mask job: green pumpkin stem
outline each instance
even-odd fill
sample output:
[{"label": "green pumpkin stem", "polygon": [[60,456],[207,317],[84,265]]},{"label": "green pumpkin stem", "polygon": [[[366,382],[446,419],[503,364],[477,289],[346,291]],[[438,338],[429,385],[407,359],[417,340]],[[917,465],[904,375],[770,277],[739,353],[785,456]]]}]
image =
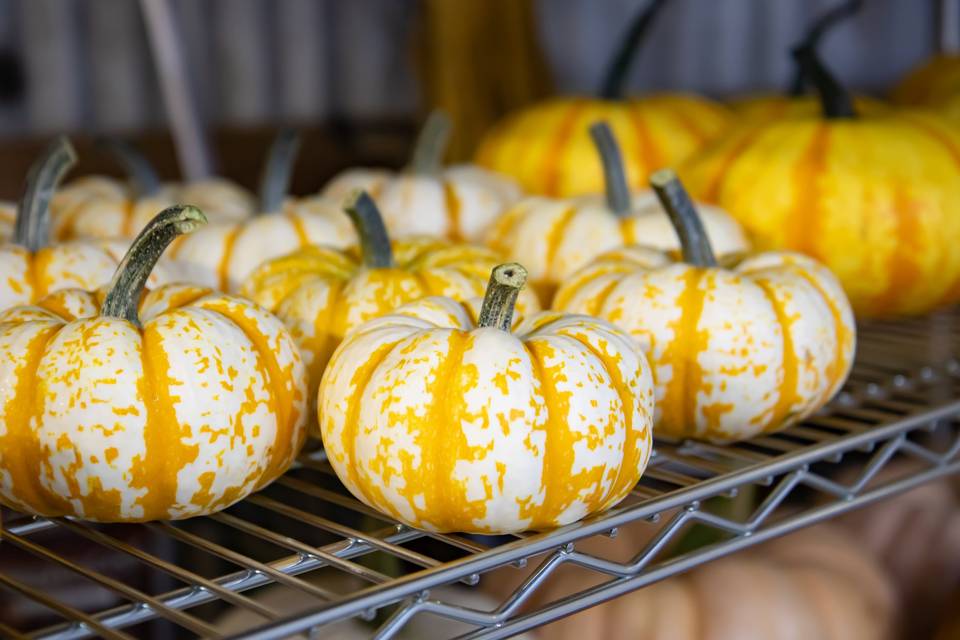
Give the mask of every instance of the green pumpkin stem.
[{"label": "green pumpkin stem", "polygon": [[507,332],[511,331],[515,307],[517,298],[527,279],[527,271],[523,266],[517,263],[508,263],[497,266],[492,270],[491,275],[478,318],[478,327],[495,327]]},{"label": "green pumpkin stem", "polygon": [[600,97],[611,100],[618,100],[624,98],[626,78],[637,52],[652,24],[667,0],[650,0],[649,4],[633,21],[629,26],[625,35],[617,47],[616,52],[608,66],[603,79],[599,93]]},{"label": "green pumpkin stem", "polygon": [[138,312],[139,303],[148,277],[165,249],[177,236],[191,232],[207,222],[206,217],[200,209],[187,205],[175,205],[164,210],[154,217],[143,229],[133,241],[119,265],[107,289],[107,293],[100,311],[101,316],[125,319],[140,327]]},{"label": "green pumpkin stem", "polygon": [[627,216],[631,210],[631,199],[621,152],[618,144],[610,126],[605,122],[596,122],[590,126],[589,131],[594,144],[600,157],[603,167],[606,199],[608,207],[619,217]]},{"label": "green pumpkin stem", "polygon": [[381,214],[373,199],[364,190],[356,190],[348,197],[343,206],[344,210],[352,222],[358,237],[364,265],[370,269],[389,268],[394,266],[392,251],[388,234]]},{"label": "green pumpkin stem", "polygon": [[66,173],[76,163],[76,152],[67,138],[60,136],[50,145],[39,159],[32,164],[28,172],[25,190],[19,203],[13,233],[12,242],[22,246],[34,253],[49,243],[50,223],[50,202],[58,185]]},{"label": "green pumpkin stem", "polygon": [[421,175],[433,175],[441,171],[443,163],[443,159],[452,128],[452,124],[449,115],[441,110],[433,110],[426,119],[417,136],[409,167],[412,172]]},{"label": "green pumpkin stem", "polygon": [[793,55],[804,75],[814,87],[819,95],[823,116],[827,119],[850,119],[858,117],[850,93],[842,86],[822,63],[815,49],[805,45],[793,50]]},{"label": "green pumpkin stem", "polygon": [[673,170],[663,169],[653,173],[650,177],[649,182],[661,204],[667,213],[679,239],[683,261],[697,267],[716,267],[717,263],[704,225],[689,195]]},{"label": "green pumpkin stem", "polygon": [[259,189],[260,205],[260,213],[279,213],[282,209],[283,203],[289,191],[294,166],[300,146],[300,133],[293,129],[282,129],[275,136],[268,151],[262,170]]},{"label": "green pumpkin stem", "polygon": [[156,195],[162,187],[162,182],[155,168],[145,155],[130,143],[111,137],[105,137],[97,140],[95,144],[114,157],[121,165],[135,186],[138,193],[147,196]]},{"label": "green pumpkin stem", "polygon": [[[794,48],[806,46],[817,49],[823,37],[837,25],[858,13],[862,7],[864,0],[849,0],[829,9],[816,18],[800,41]],[[794,75],[787,94],[794,97],[802,96],[806,88],[806,79],[802,68],[797,64],[794,70]]]}]

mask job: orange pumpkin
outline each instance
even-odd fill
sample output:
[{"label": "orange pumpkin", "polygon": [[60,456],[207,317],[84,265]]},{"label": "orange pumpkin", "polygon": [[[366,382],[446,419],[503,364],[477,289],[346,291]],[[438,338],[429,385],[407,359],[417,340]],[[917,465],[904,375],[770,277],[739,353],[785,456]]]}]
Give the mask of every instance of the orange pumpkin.
[{"label": "orange pumpkin", "polygon": [[476,163],[515,178],[526,192],[554,197],[565,197],[603,192],[603,170],[588,134],[588,126],[597,121],[606,121],[622,144],[626,177],[631,187],[642,188],[650,171],[685,160],[722,132],[731,122],[730,114],[724,106],[696,96],[679,94],[655,94],[624,98],[624,80],[634,54],[664,1],[653,0],[631,25],[610,66],[599,97],[561,97],[536,104],[509,115],[493,127],[481,142],[476,154]]},{"label": "orange pumpkin", "polygon": [[960,124],[960,54],[953,53],[936,55],[909,73],[893,90],[890,97],[894,103],[904,106],[931,109],[956,124]]},{"label": "orange pumpkin", "polygon": [[759,249],[786,249],[804,252],[828,266],[841,281],[857,313],[865,315],[917,314],[960,299],[960,256],[954,240],[960,236],[960,139],[947,123],[932,116],[904,113],[857,114],[846,94],[810,49],[797,52],[820,92],[824,113],[821,117],[799,117],[741,128],[713,145],[681,170],[692,192],[701,199],[722,206],[744,225]]}]

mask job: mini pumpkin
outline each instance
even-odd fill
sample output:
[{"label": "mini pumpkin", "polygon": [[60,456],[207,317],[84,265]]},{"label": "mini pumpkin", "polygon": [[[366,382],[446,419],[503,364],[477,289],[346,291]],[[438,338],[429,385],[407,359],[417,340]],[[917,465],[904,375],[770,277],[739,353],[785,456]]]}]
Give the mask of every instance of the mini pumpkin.
[{"label": "mini pumpkin", "polygon": [[[594,123],[590,129],[596,153],[604,167],[606,196],[582,196],[568,199],[528,198],[511,207],[494,225],[487,239],[489,245],[502,254],[525,265],[537,290],[548,300],[557,285],[601,253],[623,245],[638,244],[666,251],[674,251],[680,248],[675,231],[655,196],[648,191],[631,194],[626,181],[620,152],[612,131],[606,123]],[[749,244],[739,224],[719,208],[704,206],[702,210],[703,219],[713,244],[721,255],[742,254],[748,250]]]},{"label": "mini pumpkin", "polygon": [[506,264],[494,268],[480,313],[474,320],[463,306],[448,298],[428,297],[360,326],[337,348],[323,377],[319,394],[319,420],[327,455],[338,476],[357,498],[411,526],[428,530],[504,533],[561,526],[615,505],[632,489],[646,465],[651,451],[652,384],[645,358],[624,333],[601,319],[551,312],[538,314],[513,327],[513,306],[526,276],[520,264]]},{"label": "mini pumpkin", "polygon": [[671,93],[650,94],[626,98],[624,88],[627,71],[649,28],[665,2],[654,0],[635,19],[609,66],[598,97],[559,97],[540,102],[508,115],[494,126],[480,143],[475,158],[478,165],[514,177],[526,192],[551,197],[568,197],[602,192],[604,187],[603,169],[587,133],[590,123],[607,121],[623,146],[626,179],[633,188],[642,188],[650,171],[683,161],[701,149],[732,123],[731,113],[722,105],[694,95]]},{"label": "mini pumpkin", "polygon": [[839,284],[827,269],[801,254],[774,252],[752,255],[731,269],[718,267],[697,213],[672,171],[661,170],[650,179],[675,224],[683,245],[683,262],[671,263],[661,254],[631,247],[607,254],[572,276],[558,291],[553,305],[556,309],[599,316],[625,329],[649,356],[657,386],[657,434],[730,442],[782,429],[806,417],[827,402],[842,387],[853,361],[855,330],[852,312]]},{"label": "mini pumpkin", "polygon": [[[241,294],[273,312],[285,322],[300,346],[310,373],[312,396],[332,352],[350,330],[368,320],[386,313],[405,303],[430,295],[441,295],[463,301],[483,294],[490,270],[498,263],[498,257],[487,248],[425,238],[402,240],[391,244],[378,208],[366,192],[357,192],[347,199],[345,210],[356,228],[360,244],[342,251],[316,246],[308,246],[288,255],[266,262],[255,269],[240,289]],[[526,291],[521,299],[521,311],[527,313],[539,310],[536,296]]]},{"label": "mini pumpkin", "polygon": [[274,479],[291,464],[305,437],[305,370],[295,344],[279,320],[247,301],[195,287],[168,287],[148,294],[138,315],[138,306],[150,269],[174,235],[191,230],[205,220],[201,212],[191,207],[173,207],[159,214],[135,240],[107,290],[97,314],[97,295],[75,291],[61,292],[35,306],[12,308],[0,316],[0,502],[19,510],[48,517],[67,515],[101,522],[127,522],[185,518],[221,510]]},{"label": "mini pumpkin", "polygon": [[187,273],[190,281],[233,293],[259,264],[311,245],[321,245],[341,249],[354,243],[356,236],[350,221],[340,208],[324,198],[307,198],[300,200],[287,200],[286,195],[293,164],[299,142],[294,134],[288,133],[278,137],[271,151],[261,185],[261,213],[244,222],[208,225],[194,233],[177,239],[171,247],[169,254]]},{"label": "mini pumpkin", "polygon": [[223,178],[211,178],[189,183],[164,185],[148,160],[131,145],[115,140],[105,140],[100,144],[121,162],[130,177],[130,183],[101,176],[87,176],[68,184],[55,195],[51,203],[53,237],[60,241],[82,238],[109,239],[132,239],[158,210],[178,202],[189,202],[203,209],[211,221],[220,222],[238,221],[251,216],[255,210],[255,201],[251,194],[241,187]]},{"label": "mini pumpkin", "polygon": [[907,107],[917,107],[933,110],[949,120],[955,125],[960,122],[960,53],[944,53],[933,57],[906,75],[893,90],[890,97],[895,104]]},{"label": "mini pumpkin", "polygon": [[[48,246],[50,212],[49,207],[50,196],[65,173],[75,162],[75,152],[66,138],[59,138],[31,168],[27,181],[27,185],[16,216],[11,241],[0,246],[0,309],[22,304],[30,304],[50,292],[65,288],[95,289],[109,282],[126,248],[114,242],[75,241]],[[166,262],[151,279],[151,285],[179,279],[182,273],[175,265]]]},{"label": "mini pumpkin", "polygon": [[843,284],[859,315],[917,314],[960,299],[960,252],[955,251],[955,240],[960,234],[960,139],[942,119],[913,113],[857,114],[847,94],[820,63],[812,49],[797,52],[821,93],[823,117],[799,117],[742,128],[714,145],[681,171],[695,196],[723,207],[741,222],[760,249],[796,249],[826,263]]},{"label": "mini pumpkin", "polygon": [[428,119],[419,136],[409,167],[402,172],[396,173],[381,169],[350,169],[333,178],[321,194],[339,203],[357,188],[366,191],[377,201],[391,235],[396,238],[423,235],[442,237],[455,241],[478,241],[501,213],[522,196],[520,189],[513,180],[473,165],[441,166],[450,128],[449,118],[441,112],[434,112]]}]

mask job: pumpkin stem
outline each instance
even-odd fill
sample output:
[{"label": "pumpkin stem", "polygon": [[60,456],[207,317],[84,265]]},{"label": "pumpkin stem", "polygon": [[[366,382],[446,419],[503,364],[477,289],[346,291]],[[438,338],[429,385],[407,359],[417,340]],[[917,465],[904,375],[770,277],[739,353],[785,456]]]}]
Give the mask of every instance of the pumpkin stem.
[{"label": "pumpkin stem", "polygon": [[655,19],[667,0],[651,0],[644,11],[643,9],[628,27],[626,34],[617,47],[616,52],[608,66],[603,79],[599,93],[601,98],[612,100],[618,100],[624,98],[626,77],[638,50]]},{"label": "pumpkin stem", "polygon": [[28,172],[25,190],[18,206],[12,241],[35,253],[49,242],[50,213],[49,206],[55,190],[63,177],[76,161],[76,152],[67,138],[62,136],[57,138],[31,166]]},{"label": "pumpkin stem", "polygon": [[589,131],[596,149],[602,161],[607,205],[618,217],[623,217],[629,214],[631,209],[631,200],[620,149],[615,137],[608,123],[600,121],[591,125]]},{"label": "pumpkin stem", "polygon": [[348,196],[343,206],[346,213],[352,222],[358,236],[364,265],[370,269],[390,268],[394,265],[391,245],[381,213],[372,198],[364,190],[356,190]]},{"label": "pumpkin stem", "polygon": [[139,327],[138,308],[141,296],[149,275],[167,246],[179,235],[191,232],[207,222],[206,217],[200,209],[189,205],[175,205],[163,210],[148,223],[133,241],[119,265],[107,289],[106,295],[100,311],[100,316],[122,318]]},{"label": "pumpkin stem", "polygon": [[300,146],[300,135],[295,129],[286,128],[279,131],[272,142],[262,169],[259,192],[260,200],[260,214],[281,212],[284,200],[288,194],[294,166]]},{"label": "pumpkin stem", "polygon": [[452,126],[449,114],[437,108],[430,113],[418,134],[410,162],[410,170],[414,173],[422,175],[433,175],[440,172]]},{"label": "pumpkin stem", "polygon": [[511,331],[516,301],[520,291],[524,287],[528,275],[526,269],[518,263],[506,263],[493,268],[478,319],[478,327],[495,327],[507,332]]},{"label": "pumpkin stem", "polygon": [[130,143],[111,137],[104,137],[96,140],[96,145],[111,155],[121,164],[128,176],[134,184],[139,194],[150,196],[156,195],[162,187],[162,182],[155,168],[145,155]]},{"label": "pumpkin stem", "polygon": [[673,170],[663,169],[653,173],[650,177],[650,184],[662,206],[666,211],[679,238],[683,260],[687,263],[699,267],[713,267],[717,265],[706,230],[689,195]]},{"label": "pumpkin stem", "polygon": [[815,88],[819,94],[823,116],[828,119],[849,119],[857,117],[851,96],[847,90],[842,86],[822,63],[815,49],[805,44],[793,50],[793,55],[804,75]]},{"label": "pumpkin stem", "polygon": [[[837,25],[859,12],[863,4],[863,0],[848,0],[826,11],[814,20],[802,39],[794,48],[806,46],[817,49],[823,37]],[[794,75],[788,91],[788,95],[796,97],[803,95],[806,85],[806,80],[802,67],[798,64],[794,70]]]}]

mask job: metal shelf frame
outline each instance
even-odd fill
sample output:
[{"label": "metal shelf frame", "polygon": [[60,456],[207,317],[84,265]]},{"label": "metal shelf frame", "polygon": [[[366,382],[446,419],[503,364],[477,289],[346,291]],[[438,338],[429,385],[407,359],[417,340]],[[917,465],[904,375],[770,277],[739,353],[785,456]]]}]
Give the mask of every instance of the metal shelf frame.
[{"label": "metal shelf frame", "polygon": [[[613,511],[557,530],[495,539],[421,532],[399,525],[355,500],[337,483],[321,451],[303,456],[297,467],[265,491],[224,512],[201,520],[224,535],[203,536],[184,523],[137,524],[155,538],[193,549],[237,568],[211,577],[190,568],[177,554],[159,554],[123,540],[112,525],[95,525],[67,519],[6,518],[2,532],[3,548],[13,547],[37,574],[52,566],[112,593],[120,604],[104,610],[83,611],[0,567],[0,603],[8,593],[44,607],[63,622],[25,629],[0,624],[0,636],[56,638],[131,637],[126,631],[146,621],[163,617],[182,636],[224,637],[216,621],[195,614],[199,606],[218,602],[218,612],[237,610],[252,614],[256,620],[228,638],[285,638],[300,633],[321,633],[325,625],[353,618],[370,621],[387,606],[390,614],[368,632],[376,638],[394,638],[414,616],[433,615],[465,623],[463,638],[504,638],[567,616],[693,567],[960,470],[960,314],[946,313],[924,319],[861,326],[857,360],[844,391],[818,415],[784,432],[729,446],[658,440],[649,469],[631,495]],[[44,541],[52,533],[170,577],[185,586],[150,593],[58,553]],[[534,563],[539,563],[507,597],[488,610],[462,604],[436,588],[457,583],[475,588],[491,572]],[[660,520],[657,534],[624,563],[578,549],[580,541],[597,536],[613,536],[625,524]],[[539,602],[536,595],[562,565],[575,565],[604,581],[550,602]],[[305,594],[312,604],[296,615],[274,610],[257,597],[270,584]],[[722,514],[716,504],[746,489],[761,497],[755,509],[739,518]],[[715,534],[718,541],[680,553],[667,552],[694,524]],[[279,551],[269,558],[255,558],[240,541],[259,542]],[[271,527],[264,517],[280,518],[299,527],[294,535]],[[318,571],[346,577],[331,588]],[[389,570],[371,559],[390,559]]]}]

